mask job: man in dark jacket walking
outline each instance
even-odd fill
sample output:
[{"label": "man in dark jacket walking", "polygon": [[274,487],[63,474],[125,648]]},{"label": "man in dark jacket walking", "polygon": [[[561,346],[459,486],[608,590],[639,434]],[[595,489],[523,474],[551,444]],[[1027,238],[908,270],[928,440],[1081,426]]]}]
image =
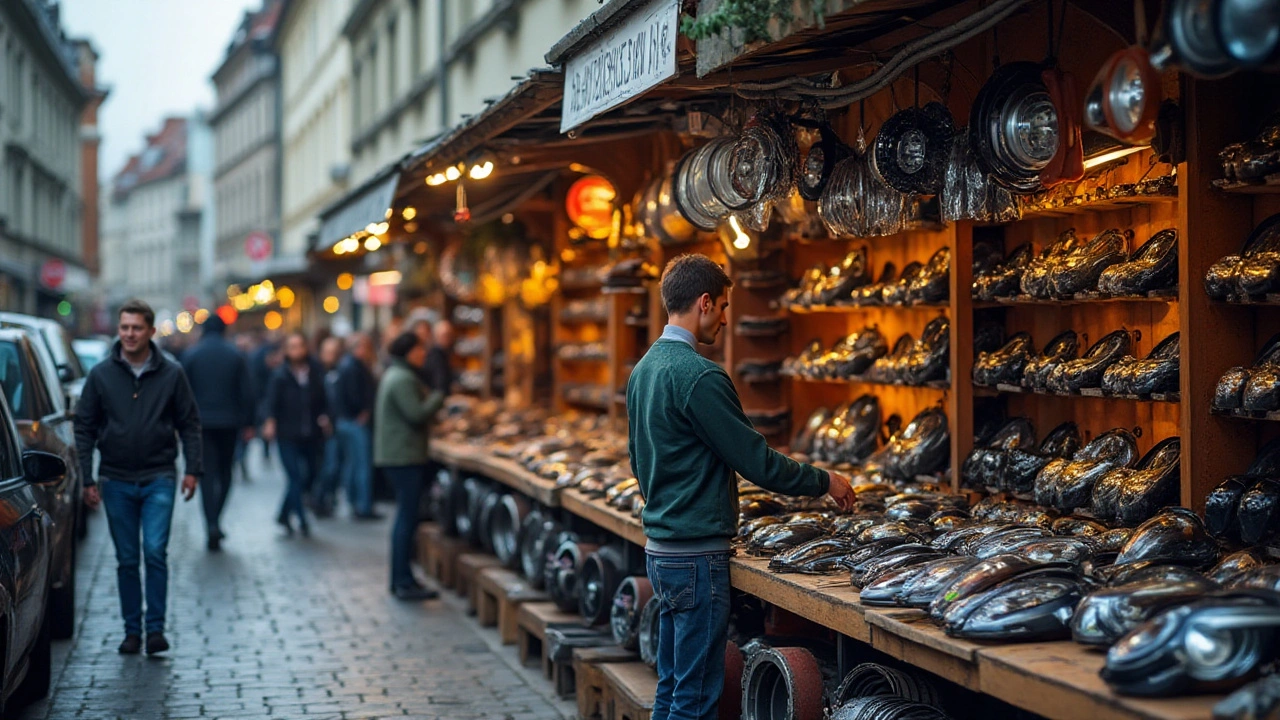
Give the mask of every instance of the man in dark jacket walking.
[{"label": "man in dark jacket walking", "polygon": [[224,535],[220,525],[220,518],[231,488],[232,470],[237,441],[243,435],[246,439],[251,435],[254,422],[254,400],[247,362],[237,349],[224,338],[226,324],[216,315],[211,315],[204,324],[202,339],[183,356],[182,364],[200,412],[204,457],[204,474],[201,486],[201,496],[207,531],[207,548],[213,552],[219,552]]},{"label": "man in dark jacket walking", "polygon": [[[170,649],[164,634],[167,594],[167,547],[175,497],[177,446],[175,434],[180,435],[186,471],[181,484],[184,501],[193,499],[201,471],[201,427],[198,409],[182,368],[164,358],[152,339],[155,333],[153,310],[142,301],[132,300],[119,309],[118,341],[113,345],[109,359],[92,368],[76,408],[75,433],[86,504],[92,508],[104,503],[118,562],[118,584],[126,636],[119,648],[121,654],[136,654],[142,650],[143,594],[139,568],[139,554],[145,560],[146,650],[149,655]],[[100,451],[99,486],[91,471],[94,448]]]},{"label": "man in dark jacket walking", "polygon": [[372,449],[371,422],[377,385],[371,370],[377,361],[374,343],[366,333],[356,333],[349,340],[349,351],[338,364],[336,381],[329,408],[335,424],[335,435],[340,447],[340,477],[352,509],[353,517],[360,519],[378,519],[382,516],[374,511],[373,505],[371,453]]},{"label": "man in dark jacket walking", "polygon": [[277,520],[290,536],[294,533],[292,518],[297,517],[302,536],[309,536],[310,530],[304,507],[304,494],[311,490],[322,459],[324,437],[330,430],[323,366],[311,356],[305,335],[296,330],[285,340],[285,361],[273,374],[268,385],[263,428],[264,440],[278,440],[282,464],[288,479],[286,491]]}]

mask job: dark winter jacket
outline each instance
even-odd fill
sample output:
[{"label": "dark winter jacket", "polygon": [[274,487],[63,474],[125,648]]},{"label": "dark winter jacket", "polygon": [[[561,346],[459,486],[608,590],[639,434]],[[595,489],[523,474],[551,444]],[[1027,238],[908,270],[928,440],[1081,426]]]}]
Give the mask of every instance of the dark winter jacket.
[{"label": "dark winter jacket", "polygon": [[135,376],[116,341],[107,360],[95,366],[87,378],[75,411],[75,435],[82,477],[87,487],[96,483],[91,467],[95,446],[101,454],[99,477],[115,481],[142,482],[166,475],[176,476],[177,441],[175,434],[180,435],[187,474],[202,475],[201,423],[199,412],[185,374],[179,365],[164,358],[156,345],[152,342],[150,358],[140,377]]},{"label": "dark winter jacket", "polygon": [[451,364],[449,351],[435,344],[428,352],[423,369],[423,377],[429,387],[446,395],[450,394],[454,379],[454,371]]},{"label": "dark winter jacket", "polygon": [[203,429],[236,429],[254,425],[254,395],[247,362],[240,352],[220,334],[206,331],[204,337],[183,355],[182,365],[199,409]]},{"label": "dark winter jacket", "polygon": [[377,386],[372,373],[366,365],[353,355],[347,354],[339,363],[337,369],[338,375],[331,402],[330,412],[334,418],[353,419],[365,412],[372,414]]},{"label": "dark winter jacket", "polygon": [[272,373],[268,386],[265,407],[266,417],[276,419],[276,437],[287,441],[320,438],[322,433],[317,419],[328,412],[325,383],[325,371],[322,365],[314,360],[309,360],[310,370],[306,387],[299,385],[288,362],[284,362]]}]

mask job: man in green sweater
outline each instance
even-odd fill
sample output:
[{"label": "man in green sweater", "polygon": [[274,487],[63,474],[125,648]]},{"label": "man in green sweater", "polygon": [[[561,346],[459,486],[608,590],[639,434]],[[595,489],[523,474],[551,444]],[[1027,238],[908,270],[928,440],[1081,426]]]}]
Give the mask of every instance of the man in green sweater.
[{"label": "man in green sweater", "polygon": [[704,255],[685,255],[670,261],[661,278],[661,295],[670,320],[663,333],[634,368],[627,389],[630,458],[646,502],[642,517],[646,535],[647,572],[660,606],[658,666],[659,680],[651,720],[702,720],[716,718],[723,683],[729,609],[731,540],[737,533],[738,512],[736,473],[766,489],[789,495],[812,496],[830,495],[843,510],[852,507],[854,495],[848,478],[795,461],[771,449],[747,419],[728,373],[696,352],[695,343],[712,344],[725,325],[732,281],[720,266]]}]

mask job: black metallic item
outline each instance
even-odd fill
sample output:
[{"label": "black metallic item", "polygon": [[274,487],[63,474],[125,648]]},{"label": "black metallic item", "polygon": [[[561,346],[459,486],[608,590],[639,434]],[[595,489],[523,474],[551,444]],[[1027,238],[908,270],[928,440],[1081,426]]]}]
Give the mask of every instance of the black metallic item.
[{"label": "black metallic item", "polygon": [[639,651],[642,662],[652,668],[656,668],[658,655],[660,606],[659,602],[646,602],[640,614],[640,623],[638,633]]},{"label": "black metallic item", "polygon": [[885,448],[885,475],[906,480],[931,474],[944,468],[948,462],[950,438],[947,417],[941,409],[930,408],[920,412],[909,424],[891,438]]},{"label": "black metallic item", "polygon": [[1077,249],[1084,244],[1076,234],[1074,229],[1069,229],[1062,232],[1055,241],[1046,247],[1040,255],[1030,261],[1021,276],[1020,285],[1023,294],[1040,299],[1049,299],[1053,297],[1052,273]]},{"label": "black metallic item", "polygon": [[1126,143],[1137,144],[1150,142],[1156,132],[1156,122],[1162,97],[1159,72],[1153,67],[1150,56],[1144,48],[1134,46],[1118,51],[1105,61],[1084,96],[1084,124],[1091,130],[1108,135]]},{"label": "black metallic item", "polygon": [[1178,234],[1175,228],[1158,231],[1131,255],[1128,261],[1109,266],[1100,275],[1097,283],[1099,291],[1116,296],[1141,296],[1153,291],[1167,290],[1176,286],[1178,274]]},{"label": "black metallic item", "polygon": [[1101,676],[1113,690],[1122,694],[1145,696],[1169,696],[1192,692],[1221,691],[1238,686],[1254,676],[1260,667],[1274,658],[1280,626],[1280,594],[1262,590],[1223,592],[1191,604],[1166,611],[1126,635],[1109,650]]},{"label": "black metallic item", "polygon": [[1155,561],[1201,568],[1210,566],[1217,561],[1220,553],[1218,546],[1207,533],[1198,515],[1186,508],[1166,508],[1154,517],[1141,524],[1121,551],[1115,563],[1119,565],[1143,561]]},{"label": "black metallic item", "polygon": [[1127,234],[1115,229],[1102,231],[1087,243],[1072,250],[1052,270],[1049,276],[1052,297],[1059,299],[1068,299],[1079,293],[1095,289],[1103,272],[1110,267],[1127,260]]},{"label": "black metallic item", "polygon": [[606,546],[601,548],[587,556],[583,562],[578,581],[580,611],[589,626],[603,624],[609,621],[613,599],[625,572],[625,562],[620,551],[615,548]]},{"label": "black metallic item", "polygon": [[1232,582],[1244,574],[1259,568],[1272,565],[1268,559],[1262,556],[1258,550],[1250,548],[1233,553],[1224,557],[1212,568],[1206,574],[1208,578],[1222,585],[1226,585]]},{"label": "black metallic item", "polygon": [[819,538],[800,545],[784,553],[774,556],[769,563],[769,570],[779,573],[792,573],[821,574],[838,570],[837,561],[847,555],[857,546],[855,540],[848,536],[833,536]]},{"label": "black metallic item", "polygon": [[1215,389],[1211,407],[1216,410],[1245,410],[1258,413],[1265,413],[1280,409],[1280,332],[1270,338],[1261,349],[1252,367],[1235,367],[1228,369],[1220,379]]},{"label": "black metallic item", "polygon": [[1254,544],[1270,538],[1280,531],[1280,480],[1269,478],[1260,478],[1241,496],[1237,513],[1240,540],[1248,544]]},{"label": "black metallic item", "polygon": [[822,720],[826,691],[823,667],[810,650],[798,647],[760,647],[750,655],[743,675],[742,690],[742,720]]},{"label": "black metallic item", "polygon": [[883,696],[892,696],[915,702],[931,705],[936,705],[940,702],[937,690],[931,681],[920,674],[875,663],[863,663],[856,666],[846,674],[835,694],[832,705],[839,706],[860,698]]},{"label": "black metallic item", "polygon": [[653,596],[653,588],[648,579],[642,576],[632,576],[623,579],[619,584],[613,597],[610,611],[610,626],[615,643],[627,650],[635,651],[639,648],[641,620],[645,608]]},{"label": "black metallic item", "polygon": [[907,284],[905,301],[906,305],[933,304],[945,303],[949,297],[951,258],[951,251],[949,247],[943,247],[936,251],[918,273]]},{"label": "black metallic item", "polygon": [[1005,581],[1038,568],[1052,568],[1058,566],[1047,564],[1039,564],[1017,554],[1010,553],[997,555],[979,561],[952,577],[951,581],[944,586],[940,587],[928,609],[930,615],[933,619],[941,621],[954,604],[976,595]]},{"label": "black metallic item", "polygon": [[1020,384],[1026,364],[1036,353],[1030,334],[1025,332],[1020,332],[1011,337],[1001,349],[993,353],[980,353],[975,361],[972,373],[974,382],[980,385],[989,386],[1000,384]]},{"label": "black metallic item", "polygon": [[953,605],[944,616],[944,630],[948,635],[975,640],[1024,642],[1061,639],[1069,636],[1068,619],[1087,589],[1084,578],[1066,573],[1056,573],[1011,580],[985,592]]},{"label": "black metallic item", "polygon": [[907,108],[893,115],[882,125],[871,149],[875,169],[887,185],[904,194],[932,195],[941,191],[955,131],[955,126],[949,111],[942,103],[932,102],[921,108]]},{"label": "black metallic item", "polygon": [[1033,193],[1041,188],[1039,175],[1057,153],[1060,140],[1059,114],[1041,77],[1042,65],[1029,62],[1014,62],[1003,65],[995,71],[976,97],[970,114],[969,139],[981,167],[1001,185],[1015,193]]},{"label": "black metallic item", "polygon": [[645,189],[637,210],[637,216],[649,237],[656,239],[660,245],[667,246],[676,245],[688,242],[696,236],[697,229],[687,220],[678,208],[673,193],[673,174],[655,180]]},{"label": "black metallic item", "polygon": [[530,513],[530,504],[525,498],[512,494],[502,495],[494,509],[490,523],[490,536],[494,554],[504,567],[515,570],[521,563],[520,542],[523,525],[526,518]]},{"label": "black metallic item", "polygon": [[1073,330],[1067,330],[1051,339],[1045,346],[1039,356],[1029,359],[1025,366],[1022,382],[1024,387],[1040,390],[1048,389],[1048,379],[1057,367],[1078,357],[1080,349],[1080,339]]},{"label": "black metallic item", "polygon": [[1092,494],[1092,511],[1098,518],[1115,519],[1127,525],[1136,525],[1155,515],[1160,509],[1178,503],[1180,491],[1180,439],[1172,436],[1155,445],[1134,468],[1118,468],[1105,475],[1094,487]]},{"label": "black metallic item", "polygon": [[836,164],[851,154],[852,150],[842,142],[830,124],[823,123],[819,128],[820,140],[811,145],[801,165],[797,186],[800,194],[805,200],[818,201],[826,187]]},{"label": "black metallic item", "polygon": [[1218,584],[1203,576],[1193,575],[1188,577],[1162,580],[1142,579],[1093,591],[1080,602],[1071,621],[1072,637],[1077,643],[1096,646],[1111,646],[1124,635],[1156,614],[1170,607],[1189,603],[1218,588]]},{"label": "black metallic item", "polygon": [[1052,460],[1037,475],[1034,482],[1035,499],[1038,504],[1067,512],[1090,504],[1095,483],[1114,469],[1132,467],[1138,460],[1137,440],[1130,431],[1123,429],[1114,429],[1098,436],[1074,454],[1071,460]]},{"label": "black metallic item", "polygon": [[548,565],[547,589],[552,599],[561,610],[568,613],[578,613],[580,609],[579,580],[587,557],[599,548],[595,544],[583,543],[572,537],[565,537],[557,549],[552,563]]},{"label": "black metallic item", "polygon": [[1214,705],[1213,716],[1214,720],[1259,720],[1275,718],[1280,711],[1280,675],[1272,674],[1265,676],[1242,687]]},{"label": "black metallic item", "polygon": [[1223,166],[1224,177],[1227,182],[1258,182],[1270,175],[1280,171],[1280,112],[1270,116],[1264,123],[1258,134],[1251,141],[1230,144],[1224,147],[1219,156]]},{"label": "black metallic item", "polygon": [[1152,62],[1159,68],[1174,64],[1191,75],[1208,79],[1218,78],[1240,69],[1258,66],[1273,58],[1280,43],[1280,5],[1272,0],[1174,0],[1165,7],[1160,41],[1152,56]]},{"label": "black metallic item", "polygon": [[812,290],[814,301],[821,305],[848,304],[852,299],[852,294],[855,289],[871,283],[872,279],[871,270],[868,265],[867,248],[863,247],[852,251],[837,265],[828,271]]},{"label": "black metallic item", "polygon": [[1061,394],[1074,394],[1085,388],[1098,388],[1107,369],[1130,351],[1132,339],[1129,332],[1125,330],[1118,330],[1110,333],[1099,340],[1080,358],[1063,362],[1053,369],[1047,379],[1046,385],[1048,389]]},{"label": "black metallic item", "polygon": [[990,302],[998,298],[1015,296],[1019,293],[1022,273],[1035,257],[1031,243],[1025,243],[1013,249],[1000,264],[983,273],[975,273],[972,293],[974,298],[986,302]]},{"label": "black metallic item", "polygon": [[[677,209],[684,218],[697,229],[705,231],[714,231],[721,220],[728,216],[732,210],[713,190],[710,178],[712,167],[710,163],[712,155],[734,144],[730,138],[717,138],[683,155],[676,164],[672,177],[671,193]],[[727,178],[720,178],[718,184],[725,186]]]},{"label": "black metallic item", "polygon": [[878,696],[861,697],[842,704],[830,711],[829,720],[949,720],[947,713],[940,707],[893,696],[877,695]]},{"label": "black metallic item", "polygon": [[928,382],[947,379],[949,368],[949,319],[940,315],[926,325],[920,337],[904,360],[901,377],[905,383],[913,385],[922,385]]},{"label": "black metallic item", "polygon": [[1180,368],[1180,333],[1174,332],[1158,343],[1146,357],[1140,360],[1130,355],[1126,355],[1107,368],[1103,376],[1101,386],[1104,391],[1113,395],[1134,395],[1146,397],[1156,393],[1171,393],[1179,390]]},{"label": "black metallic item", "polygon": [[1255,298],[1280,289],[1280,212],[1265,219],[1254,229],[1246,240],[1240,254],[1226,256],[1210,267],[1205,276],[1205,288],[1210,297],[1221,300],[1230,300]]}]

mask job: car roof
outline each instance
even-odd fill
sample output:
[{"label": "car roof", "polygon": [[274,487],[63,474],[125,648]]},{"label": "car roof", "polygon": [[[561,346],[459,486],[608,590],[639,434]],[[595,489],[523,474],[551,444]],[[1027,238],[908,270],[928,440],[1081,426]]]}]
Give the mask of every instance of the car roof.
[{"label": "car roof", "polygon": [[[55,363],[46,345],[42,342],[32,342],[32,333],[39,333],[38,329],[10,327],[8,328],[0,327],[0,341],[26,341],[30,347],[40,365],[38,369],[44,376],[44,384],[51,389],[56,389],[61,387],[58,377]],[[66,404],[61,392],[51,392],[50,400],[56,411],[66,410]]]}]

